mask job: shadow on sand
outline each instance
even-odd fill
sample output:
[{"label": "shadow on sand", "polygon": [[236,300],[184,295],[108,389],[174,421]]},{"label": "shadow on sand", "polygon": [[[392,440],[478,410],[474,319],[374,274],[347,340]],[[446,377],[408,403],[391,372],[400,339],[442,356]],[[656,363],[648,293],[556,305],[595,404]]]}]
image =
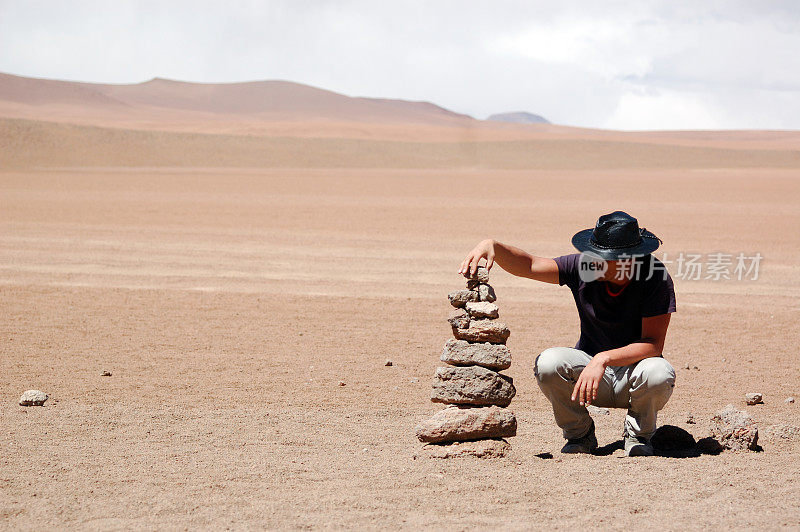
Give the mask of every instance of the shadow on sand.
[{"label": "shadow on sand", "polygon": [[[671,425],[664,425],[657,429],[651,440],[656,456],[676,458],[692,458],[704,455],[717,455],[723,450],[718,441],[710,437],[695,440],[694,436],[684,429]],[[593,454],[599,456],[607,456],[612,454],[616,451],[624,448],[623,440],[621,439],[598,448]]]}]

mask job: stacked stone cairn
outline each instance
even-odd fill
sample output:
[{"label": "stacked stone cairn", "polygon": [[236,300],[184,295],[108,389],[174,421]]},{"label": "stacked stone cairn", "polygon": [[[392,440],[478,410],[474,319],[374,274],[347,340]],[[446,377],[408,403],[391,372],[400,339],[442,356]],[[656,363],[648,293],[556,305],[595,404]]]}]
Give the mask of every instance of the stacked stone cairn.
[{"label": "stacked stone cairn", "polygon": [[512,446],[503,438],[516,436],[517,422],[514,413],[507,409],[516,392],[511,377],[498,372],[511,366],[511,355],[506,345],[510,330],[498,320],[499,314],[494,290],[488,283],[488,271],[483,267],[478,267],[476,273],[468,277],[467,289],[450,293],[448,297],[454,309],[448,319],[455,338],[447,341],[440,358],[447,366],[437,368],[434,378],[431,401],[449,405],[416,427],[416,435],[421,442],[427,443],[417,455],[444,458],[460,456],[474,456],[485,458],[505,456]]}]

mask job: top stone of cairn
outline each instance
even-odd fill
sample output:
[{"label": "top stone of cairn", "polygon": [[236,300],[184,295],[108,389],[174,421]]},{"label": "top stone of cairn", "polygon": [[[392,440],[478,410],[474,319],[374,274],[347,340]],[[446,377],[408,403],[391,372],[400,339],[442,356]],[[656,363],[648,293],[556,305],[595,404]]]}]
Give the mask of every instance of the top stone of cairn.
[{"label": "top stone of cairn", "polygon": [[489,279],[489,273],[487,269],[483,266],[478,266],[474,274],[470,274],[469,270],[465,275],[470,283],[469,284],[481,283],[484,284],[488,283]]}]

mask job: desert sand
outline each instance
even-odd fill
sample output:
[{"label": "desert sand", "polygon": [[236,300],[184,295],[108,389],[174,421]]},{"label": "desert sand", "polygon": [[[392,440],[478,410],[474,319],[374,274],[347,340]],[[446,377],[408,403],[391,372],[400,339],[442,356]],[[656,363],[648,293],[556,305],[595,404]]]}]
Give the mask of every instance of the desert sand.
[{"label": "desert sand", "polygon": [[[0,87],[0,289],[3,300],[0,395],[0,528],[474,528],[800,528],[800,439],[761,436],[762,452],[628,459],[620,451],[623,411],[595,417],[602,452],[595,456],[561,456],[562,439],[532,372],[533,358],[547,346],[575,344],[578,320],[569,289],[518,279],[495,267],[491,276],[509,329],[519,430],[505,459],[414,460],[420,445],[412,428],[441,407],[429,402],[430,382],[449,328],[447,293],[464,283],[456,272],[463,257],[479,239],[491,237],[548,257],[572,252],[570,237],[609,210],[624,209],[663,239],[665,253],[762,253],[758,280],[675,280],[678,310],[672,319],[664,355],[677,369],[677,388],[658,420],[704,437],[713,413],[731,403],[753,415],[762,429],[775,424],[800,425],[800,405],[783,399],[800,395],[797,322],[800,317],[800,150],[797,132],[619,133],[544,126],[503,127],[422,107],[411,121],[406,108],[335,116],[338,103],[321,103],[320,119],[291,108],[282,116],[244,117],[208,104],[171,110],[82,87],[101,103],[87,103],[78,86],[77,104],[58,91],[40,99],[37,86],[16,93]],[[20,407],[16,400],[31,387],[51,394],[44,407]],[[97,111],[120,105],[153,107],[140,124],[132,112]],[[746,392],[763,392],[765,405],[745,406]]]}]

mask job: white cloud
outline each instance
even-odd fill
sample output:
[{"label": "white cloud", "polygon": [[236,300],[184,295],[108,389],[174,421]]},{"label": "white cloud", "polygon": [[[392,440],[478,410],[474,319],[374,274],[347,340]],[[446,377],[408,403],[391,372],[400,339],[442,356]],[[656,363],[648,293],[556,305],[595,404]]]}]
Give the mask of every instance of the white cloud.
[{"label": "white cloud", "polygon": [[652,124],[658,124],[658,129],[716,129],[724,127],[703,99],[696,95],[667,90],[656,90],[644,93],[638,93],[631,91],[623,93],[614,112],[602,126],[611,129],[653,129]]},{"label": "white cloud", "polygon": [[429,100],[457,111],[480,117],[496,112],[526,109],[562,124],[630,129],[691,128],[800,128],[800,25],[800,5],[793,1],[644,1],[636,2],[456,1],[245,1],[93,1],[0,0],[0,71],[54,78],[112,82],[136,82],[159,76],[198,81],[233,81],[259,79],[289,79],[349,94]]}]

